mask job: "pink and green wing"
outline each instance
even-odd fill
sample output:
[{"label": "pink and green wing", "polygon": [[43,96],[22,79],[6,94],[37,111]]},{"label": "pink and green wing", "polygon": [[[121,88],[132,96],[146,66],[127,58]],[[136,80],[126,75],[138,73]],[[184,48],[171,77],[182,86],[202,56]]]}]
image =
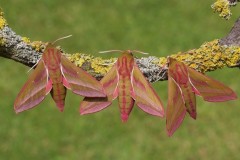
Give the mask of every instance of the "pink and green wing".
[{"label": "pink and green wing", "polygon": [[48,74],[46,68],[45,68],[43,60],[40,60],[36,68],[31,74],[29,78],[19,93],[14,103],[14,108],[17,113],[21,112],[28,109],[32,108],[37,105],[45,98],[46,94],[48,94],[52,88],[52,86],[51,81],[48,81]]},{"label": "pink and green wing", "polygon": [[236,99],[237,97],[236,93],[231,89],[218,81],[215,80],[199,72],[198,72],[191,68],[188,68],[189,73],[190,81],[194,87],[194,91],[199,95],[202,96],[205,101],[214,102],[221,102],[225,101],[232,100]]},{"label": "pink and green wing", "polygon": [[119,77],[117,72],[116,63],[110,70],[102,79],[100,82],[102,84],[105,91],[107,95],[107,97],[105,98],[89,97],[85,97],[83,101],[80,104],[80,114],[87,114],[97,112],[109,106],[112,102],[118,95],[118,89],[117,84],[118,86]]},{"label": "pink and green wing", "polygon": [[169,64],[169,73],[168,71],[169,77],[170,77],[174,79],[174,81],[178,86],[181,92],[181,96],[183,99],[187,111],[193,119],[196,119],[197,114],[196,111],[196,98],[192,85],[189,80],[189,76],[187,66],[183,63],[176,60],[172,58],[169,58],[170,63]]},{"label": "pink and green wing", "polygon": [[107,99],[109,98],[105,97],[107,98],[101,97],[85,97],[83,101],[80,104],[80,113],[81,115],[93,113],[98,112],[104,109],[113,103]]},{"label": "pink and green wing", "polygon": [[164,115],[164,108],[162,103],[160,99],[152,87],[146,79],[142,73],[139,69],[135,63],[134,65],[131,80],[133,88],[133,90],[131,94],[133,99],[136,101],[137,106],[138,106],[144,111],[152,115],[163,117]]},{"label": "pink and green wing", "polygon": [[175,82],[170,76],[168,79],[168,103],[166,111],[166,125],[168,136],[172,136],[173,134],[179,127],[182,123],[186,114],[186,109],[181,93],[180,89]]},{"label": "pink and green wing", "polygon": [[69,61],[66,57],[62,56],[61,59],[61,68],[63,76],[64,76],[63,81],[64,86],[69,89],[69,88],[74,92],[72,93],[78,94],[82,96],[89,97],[105,97],[106,95],[104,92],[102,85],[94,78],[89,74]]}]

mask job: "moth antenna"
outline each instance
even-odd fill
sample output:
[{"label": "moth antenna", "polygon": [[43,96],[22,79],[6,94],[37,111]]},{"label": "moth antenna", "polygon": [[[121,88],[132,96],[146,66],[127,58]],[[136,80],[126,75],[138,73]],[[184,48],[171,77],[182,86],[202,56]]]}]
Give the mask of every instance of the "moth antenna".
[{"label": "moth antenna", "polygon": [[143,52],[138,50],[132,50],[132,52],[144,54],[146,55],[150,53]]},{"label": "moth antenna", "polygon": [[60,40],[68,38],[72,36],[73,35],[69,35],[67,36],[66,36],[59,38],[52,43],[53,44]]},{"label": "moth antenna", "polygon": [[117,52],[124,52],[121,50],[108,50],[106,51],[101,51],[98,53],[104,53]]},{"label": "moth antenna", "polygon": [[[158,80],[162,79],[166,74],[167,72],[166,71],[161,75],[163,76],[160,76]],[[161,72],[160,71],[160,73],[161,73]]]},{"label": "moth antenna", "polygon": [[[101,51],[98,53],[103,53],[116,52],[125,52],[122,50],[108,50],[106,51]],[[146,55],[150,53],[148,53],[137,50],[129,50],[127,51],[138,53],[145,54]]]},{"label": "moth antenna", "polygon": [[36,67],[40,60],[40,58],[27,72],[27,73],[31,71],[34,67]]}]

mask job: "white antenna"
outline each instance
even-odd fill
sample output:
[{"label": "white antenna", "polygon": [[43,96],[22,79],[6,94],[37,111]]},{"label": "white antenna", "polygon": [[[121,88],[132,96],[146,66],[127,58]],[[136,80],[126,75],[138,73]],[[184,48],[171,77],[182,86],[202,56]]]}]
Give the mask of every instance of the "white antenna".
[{"label": "white antenna", "polygon": [[[122,50],[108,50],[106,51],[101,51],[98,53],[103,53],[116,52],[125,52]],[[128,50],[126,51],[132,52],[139,53],[147,55],[148,53],[137,50]]]},{"label": "white antenna", "polygon": [[106,51],[101,51],[98,53],[104,53],[117,52],[124,52],[121,50],[108,50]]},{"label": "white antenna", "polygon": [[69,35],[67,36],[66,36],[59,38],[52,43],[53,44],[60,40],[68,38],[72,36],[73,35]]},{"label": "white antenna", "polygon": [[150,53],[143,52],[138,50],[132,50],[132,52],[144,54],[146,55]]},{"label": "white antenna", "polygon": [[27,72],[27,73],[31,71],[32,69],[36,67],[40,60],[40,58]]}]

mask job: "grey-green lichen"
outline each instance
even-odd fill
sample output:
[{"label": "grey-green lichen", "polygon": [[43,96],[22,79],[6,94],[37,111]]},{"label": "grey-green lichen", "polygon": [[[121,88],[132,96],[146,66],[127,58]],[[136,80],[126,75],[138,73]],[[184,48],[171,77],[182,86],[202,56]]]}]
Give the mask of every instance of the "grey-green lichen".
[{"label": "grey-green lichen", "polygon": [[5,40],[4,41],[3,37],[0,37],[0,46],[4,46]]}]

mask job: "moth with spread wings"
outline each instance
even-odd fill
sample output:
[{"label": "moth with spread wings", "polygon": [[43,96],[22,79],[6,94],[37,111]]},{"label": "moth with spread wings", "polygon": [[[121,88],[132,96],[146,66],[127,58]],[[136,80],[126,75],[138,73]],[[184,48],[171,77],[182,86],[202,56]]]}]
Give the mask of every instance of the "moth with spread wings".
[{"label": "moth with spread wings", "polygon": [[187,112],[188,112],[190,116],[195,120],[197,115],[196,108],[196,98],[195,94],[202,96],[205,101],[212,102],[220,102],[237,99],[235,92],[228,87],[221,83],[215,80],[208,77],[202,73],[198,72],[191,68],[186,66],[185,64],[174,59],[169,57],[168,60],[169,67],[168,72],[168,102],[166,114],[166,124],[168,135],[171,136],[181,124]]},{"label": "moth with spread wings", "polygon": [[134,105],[134,102],[136,102],[136,105],[146,112],[153,115],[163,117],[164,115],[164,109],[162,103],[160,99],[149,83],[139,69],[137,65],[134,61],[132,51],[128,50],[123,52],[117,61],[110,70],[103,78],[100,82],[102,83],[105,90],[107,94],[107,98],[92,98],[86,97],[80,104],[80,114],[86,114],[93,113],[101,110],[105,108],[111,104],[113,100],[118,97],[118,101],[119,107],[121,114],[121,118],[123,122],[126,122],[131,111]]},{"label": "moth with spread wings", "polygon": [[50,91],[52,96],[52,97],[60,111],[63,111],[66,94],[66,88],[71,90],[75,93],[82,96],[95,97],[105,97],[106,95],[102,86],[98,81],[86,72],[79,68],[69,61],[66,57],[61,54],[60,50],[54,47],[52,43],[48,43],[41,58],[38,63],[36,68],[30,76],[18,95],[16,99],[14,104],[14,108],[17,113],[32,108],[40,103]]}]

